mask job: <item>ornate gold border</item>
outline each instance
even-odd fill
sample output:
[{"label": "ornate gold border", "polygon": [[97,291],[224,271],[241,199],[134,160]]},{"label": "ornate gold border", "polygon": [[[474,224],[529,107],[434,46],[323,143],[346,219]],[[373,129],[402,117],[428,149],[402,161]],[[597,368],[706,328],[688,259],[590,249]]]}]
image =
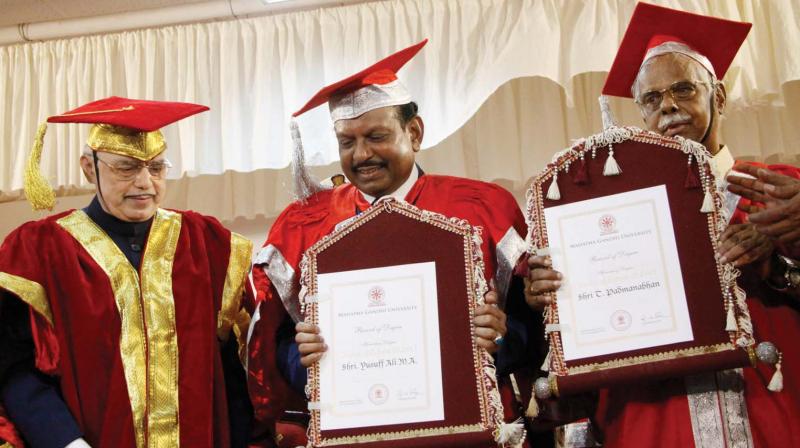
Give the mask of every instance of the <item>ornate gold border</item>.
[{"label": "ornate gold border", "polygon": [[179,442],[178,411],[178,360],[174,305],[172,293],[172,267],[181,227],[181,214],[159,209],[153,221],[142,261],[143,277],[140,284],[139,274],[108,235],[81,210],[76,210],[56,222],[77,240],[109,278],[120,318],[120,350],[131,407],[137,447],[177,446]]},{"label": "ornate gold border", "polygon": [[[667,351],[652,355],[622,358],[588,365],[568,366],[564,359],[560,332],[556,331],[546,335],[549,339],[551,364],[549,369],[558,377],[630,366],[687,356],[694,356],[739,348],[736,341],[751,340],[752,336],[743,330],[743,326],[751,326],[748,311],[740,306],[737,309],[737,331],[729,333],[730,343]],[[607,142],[599,143],[604,132],[578,142],[570,148],[556,155],[546,169],[534,178],[527,192],[526,218],[529,228],[527,239],[530,247],[548,247],[549,243],[545,221],[543,201],[544,195],[543,187],[545,182],[551,179],[560,168],[578,161],[582,157],[594,157],[592,153],[601,147],[608,146]],[[712,176],[710,167],[707,160],[708,154],[694,154],[687,145],[683,145],[680,140],[667,137],[635,127],[610,128],[612,143],[620,143],[628,140],[656,145],[694,155],[705,176]],[[714,200],[714,211],[707,214],[709,237],[715,250],[723,223],[720,215],[719,197]],[[726,288],[727,283],[724,276],[725,267],[716,260],[716,264],[726,310],[735,296],[735,284]],[[559,324],[557,301],[552,293],[552,304],[545,307],[545,324]]]},{"label": "ornate gold border", "polygon": [[[301,262],[300,295],[301,306],[307,322],[318,324],[318,311],[316,302],[306,303],[305,298],[317,294],[317,256],[349,233],[383,213],[398,213],[407,217],[459,235],[463,238],[467,285],[470,307],[470,328],[473,329],[474,310],[482,303],[486,287],[483,277],[482,253],[480,249],[480,230],[471,226],[466,220],[446,217],[440,214],[420,209],[408,203],[387,199],[371,207],[316,243],[306,251]],[[481,350],[473,340],[472,346],[477,395],[480,401],[481,421],[473,425],[444,426],[415,430],[386,432],[328,439],[322,436],[320,428],[320,410],[312,410],[309,428],[309,442],[314,446],[328,446],[361,443],[384,440],[398,440],[424,436],[432,436],[493,430],[503,423],[503,412],[491,357],[485,350]],[[308,387],[309,401],[319,403],[319,368],[317,363],[308,369]]]},{"label": "ornate gold border", "polygon": [[371,434],[360,436],[329,438],[318,446],[331,446],[357,444],[373,442],[399,440],[421,437],[438,436],[481,432],[486,429],[477,423],[472,425],[466,425],[439,427],[429,429],[409,430],[386,433]]},{"label": "ornate gold border", "polygon": [[217,335],[222,340],[227,340],[232,328],[239,346],[240,358],[244,352],[246,341],[246,336],[251,316],[241,307],[243,293],[251,265],[252,243],[249,239],[232,232],[230,239],[230,254],[222,297],[222,303],[218,315]]},{"label": "ornate gold border", "polygon": [[181,215],[175,212],[159,209],[155,215],[144,251],[141,266],[141,286],[146,325],[145,330],[148,346],[147,442],[149,447],[180,446],[179,418],[179,380],[178,348],[175,309],[172,284],[172,272],[177,245],[181,230]]},{"label": "ornate gold border", "polygon": [[613,368],[625,367],[680,358],[687,358],[696,356],[735,350],[739,348],[733,344],[727,343],[713,345],[692,347],[684,349],[670,351],[611,360],[599,363],[586,364],[573,367],[568,367],[568,374],[579,374],[600,371]]},{"label": "ornate gold border", "polygon": [[46,292],[43,286],[37,282],[4,272],[0,272],[0,288],[5,289],[14,294],[27,304],[46,319],[50,325],[53,325],[53,318]]}]

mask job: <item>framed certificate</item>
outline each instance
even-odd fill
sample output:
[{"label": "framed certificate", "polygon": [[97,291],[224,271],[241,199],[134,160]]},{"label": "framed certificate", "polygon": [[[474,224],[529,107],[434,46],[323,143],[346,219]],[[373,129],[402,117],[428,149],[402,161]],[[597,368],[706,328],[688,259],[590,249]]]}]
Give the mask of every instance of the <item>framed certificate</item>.
[{"label": "framed certificate", "polygon": [[557,156],[532,182],[527,196],[528,240],[532,253],[551,255],[553,268],[563,273],[564,282],[545,311],[546,334],[551,348],[547,363],[549,392],[564,395],[626,382],[649,380],[742,366],[754,361],[752,329],[743,291],[736,286],[737,270],[731,265],[718,263],[715,256],[718,238],[727,225],[732,209],[724,205],[724,196],[717,188],[708,162],[711,157],[701,145],[688,140],[667,138],[635,128],[614,128],[583,140]]},{"label": "framed certificate", "polygon": [[406,203],[387,198],[339,227],[308,250],[301,265],[301,300],[306,321],[318,325],[330,349],[309,371],[310,443],[314,446],[327,446],[456,447],[493,445],[503,416],[491,355],[476,346],[471,332],[475,308],[481,304],[486,290],[480,246],[480,231],[463,221],[420,210]]}]

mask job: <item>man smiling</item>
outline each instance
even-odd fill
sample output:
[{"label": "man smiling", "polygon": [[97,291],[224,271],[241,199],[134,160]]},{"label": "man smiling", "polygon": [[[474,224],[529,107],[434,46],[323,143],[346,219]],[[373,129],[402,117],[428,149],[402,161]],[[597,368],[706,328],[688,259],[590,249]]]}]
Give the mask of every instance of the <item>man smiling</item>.
[{"label": "man smiling", "polygon": [[[302,322],[298,298],[300,261],[305,250],[335,229],[338,224],[364,211],[381,198],[390,197],[408,202],[418,208],[469,221],[472,225],[483,227],[482,247],[486,279],[492,279],[498,290],[487,293],[486,304],[476,310],[474,336],[479,346],[497,355],[498,370],[507,374],[513,367],[512,357],[526,359],[527,328],[505,314],[520,310],[527,313],[520,291],[507,297],[505,311],[498,305],[507,294],[514,265],[523,251],[524,220],[513,197],[506,191],[493,184],[454,177],[426,174],[414,163],[424,137],[424,123],[410,94],[396,77],[396,72],[425,45],[425,40],[388,57],[354,75],[323,89],[294,115],[298,115],[328,102],[339,147],[341,167],[350,182],[327,191],[308,185],[299,190],[316,193],[289,206],[272,226],[263,249],[257,257],[253,274],[259,303],[251,330],[249,361],[251,394],[258,419],[279,418],[287,392],[286,381],[301,394],[306,381],[306,368],[320,359],[328,348],[318,327]],[[303,432],[290,443],[303,444]],[[299,168],[295,175],[300,179],[307,179]],[[296,134],[296,146],[302,147]]]},{"label": "man smiling", "polygon": [[[166,144],[159,128],[209,108],[195,104],[134,100],[112,96],[47,119],[56,123],[92,123],[85,152],[80,159],[81,169],[98,191],[89,206],[25,224],[8,235],[0,251],[0,399],[15,432],[0,412],[0,438],[22,447],[86,447],[246,446],[249,433],[250,408],[243,369],[238,359],[239,345],[232,333],[242,334],[250,318],[241,308],[243,297],[250,294],[247,278],[252,243],[224,229],[217,220],[188,211],[178,212],[159,208],[165,193],[169,163],[164,154]],[[44,125],[40,130],[26,177],[26,195],[36,208],[53,206],[53,193],[36,169],[44,138]]]}]

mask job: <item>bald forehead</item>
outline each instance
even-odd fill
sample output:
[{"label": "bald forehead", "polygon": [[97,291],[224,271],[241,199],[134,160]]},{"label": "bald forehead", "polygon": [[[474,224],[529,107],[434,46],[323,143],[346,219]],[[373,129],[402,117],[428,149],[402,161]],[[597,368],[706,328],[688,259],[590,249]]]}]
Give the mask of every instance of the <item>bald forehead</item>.
[{"label": "bald forehead", "polygon": [[679,53],[668,53],[651,58],[643,64],[632,87],[632,91],[635,97],[641,92],[664,89],[676,82],[688,80],[693,81],[709,81],[712,75],[697,61],[689,57]]}]

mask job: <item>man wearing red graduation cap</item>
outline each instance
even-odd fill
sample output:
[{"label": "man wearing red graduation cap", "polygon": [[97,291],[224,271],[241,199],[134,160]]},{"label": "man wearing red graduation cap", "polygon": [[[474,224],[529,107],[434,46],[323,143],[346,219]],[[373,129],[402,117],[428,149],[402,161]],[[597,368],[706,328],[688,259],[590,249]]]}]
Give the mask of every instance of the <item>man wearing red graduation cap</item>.
[{"label": "man wearing red graduation cap", "polygon": [[[166,144],[159,128],[209,108],[195,104],[136,100],[109,97],[47,119],[52,123],[92,123],[85,152],[79,161],[86,178],[98,188],[95,198],[86,208],[62,213],[22,225],[8,236],[0,249],[0,397],[5,415],[0,414],[0,438],[16,446],[51,447],[95,447],[246,446],[251,412],[246,392],[246,377],[238,358],[237,336],[242,336],[250,317],[242,308],[243,299],[251,294],[247,278],[250,266],[251,242],[223,228],[217,220],[188,211],[179,212],[158,208],[165,194],[165,176],[170,165],[164,155]],[[45,128],[41,125],[26,173],[25,192],[35,208],[53,208],[54,194],[38,170]]]},{"label": "man wearing red graduation cap", "polygon": [[[757,355],[778,358],[785,376],[760,363],[758,367],[705,374],[640,386],[619,387],[601,391],[595,422],[605,446],[744,447],[777,447],[800,446],[800,384],[797,373],[800,366],[800,313],[794,299],[787,295],[781,262],[783,248],[775,245],[748,222],[745,211],[753,205],[749,199],[741,199],[728,227],[722,236],[718,255],[722,262],[731,262],[743,272],[738,282],[748,295],[747,301],[756,341],[773,341],[778,348]],[[711,164],[720,189],[725,187],[725,177],[734,166],[734,160],[728,148],[721,143],[720,118],[726,99],[725,87],[720,81],[749,31],[751,24],[736,22],[640,3],[636,8],[604,87],[603,94],[633,98],[638,105],[647,129],[668,136],[679,136],[701,142],[712,155]],[[561,274],[546,268],[547,260],[531,257],[529,303],[540,306],[548,300],[538,295],[560,287]],[[775,165],[770,169],[798,178],[800,171],[791,166]]]},{"label": "man wearing red graduation cap", "polygon": [[[298,189],[305,198],[290,205],[276,220],[261,251],[256,257],[253,275],[258,305],[254,314],[249,341],[249,384],[257,421],[278,418],[291,389],[301,394],[306,381],[306,367],[319,360],[327,348],[317,326],[303,323],[298,299],[300,263],[304,251],[333,230],[338,224],[360,213],[384,197],[392,197],[449,217],[458,217],[483,228],[483,255],[486,279],[493,279],[497,290],[487,294],[487,305],[477,309],[475,322],[477,343],[497,356],[498,370],[507,372],[513,369],[512,353],[525,358],[526,329],[519,321],[507,316],[514,308],[529,313],[522,299],[521,287],[508,293],[514,264],[524,251],[524,219],[513,197],[497,185],[460,178],[426,174],[415,164],[415,155],[420,149],[424,132],[424,125],[410,94],[397,78],[396,72],[426,44],[426,40],[392,55],[346,79],[324,88],[296,113],[294,117],[328,102],[338,142],[341,166],[350,183],[324,190],[310,182],[301,168],[295,171]],[[304,434],[296,434],[290,444],[285,429],[278,427],[279,436],[285,437],[283,446],[304,443]],[[295,148],[302,151],[297,126],[293,123]],[[494,304],[507,295],[505,312]],[[294,159],[302,161],[302,153]]]}]

